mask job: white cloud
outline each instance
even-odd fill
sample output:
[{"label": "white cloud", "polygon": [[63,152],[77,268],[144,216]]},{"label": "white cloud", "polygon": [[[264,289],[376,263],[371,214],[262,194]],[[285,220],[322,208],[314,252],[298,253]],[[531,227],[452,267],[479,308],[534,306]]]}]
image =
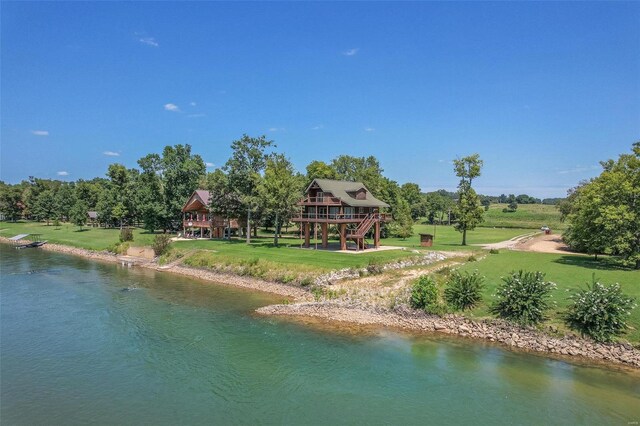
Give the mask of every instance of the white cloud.
[{"label": "white cloud", "polygon": [[59,176],[68,176],[69,174],[69,172],[65,171],[58,171],[57,174]]},{"label": "white cloud", "polygon": [[192,102],[194,101],[190,102],[190,106],[196,106],[197,105],[196,102]]},{"label": "white cloud", "polygon": [[111,156],[113,157],[120,156],[120,154],[119,152],[109,151],[104,151],[103,154],[107,156]]},{"label": "white cloud", "polygon": [[172,103],[168,103],[164,105],[164,109],[167,111],[176,112],[180,112],[180,108],[176,105]]},{"label": "white cloud", "polygon": [[215,164],[211,162],[206,162],[205,164],[207,168],[211,168],[215,167]]},{"label": "white cloud", "polygon": [[442,163],[446,161],[442,159],[440,159],[439,158],[438,163]]},{"label": "white cloud", "polygon": [[156,41],[154,37],[142,37],[137,40],[140,42],[140,43],[155,47],[159,47],[159,43]]},{"label": "white cloud", "polygon": [[314,130],[319,130],[324,128],[325,127],[321,124],[316,126],[315,126],[310,129]]},{"label": "white cloud", "polygon": [[342,52],[343,55],[348,56],[353,56],[357,54],[359,50],[359,48],[352,48]]},{"label": "white cloud", "polygon": [[595,165],[591,166],[577,166],[571,169],[561,170],[556,173],[561,174],[579,173],[593,170],[597,170],[601,167],[600,166]]},{"label": "white cloud", "polygon": [[33,135],[40,136],[47,136],[49,135],[49,131],[43,130],[31,130],[31,132]]},{"label": "white cloud", "polygon": [[368,132],[372,132],[375,131],[375,128],[370,127],[366,127],[365,126],[364,131]]}]

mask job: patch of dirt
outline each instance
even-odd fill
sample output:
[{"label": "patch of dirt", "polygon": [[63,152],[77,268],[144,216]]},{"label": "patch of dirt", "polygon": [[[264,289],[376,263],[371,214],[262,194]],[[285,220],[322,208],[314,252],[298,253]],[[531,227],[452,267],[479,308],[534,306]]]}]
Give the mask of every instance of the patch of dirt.
[{"label": "patch of dirt", "polygon": [[524,251],[561,254],[573,253],[563,241],[561,235],[557,234],[550,234],[548,235],[542,234],[514,246],[513,250]]},{"label": "patch of dirt", "polygon": [[514,249],[517,245],[522,244],[527,241],[535,237],[538,231],[537,231],[517,236],[512,238],[512,239],[496,243],[486,244],[477,244],[475,245],[480,246],[485,249]]}]

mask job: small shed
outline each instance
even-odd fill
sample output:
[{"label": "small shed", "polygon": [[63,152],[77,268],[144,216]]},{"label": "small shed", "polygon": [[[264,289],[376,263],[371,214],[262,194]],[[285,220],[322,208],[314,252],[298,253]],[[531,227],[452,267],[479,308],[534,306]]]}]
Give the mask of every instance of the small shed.
[{"label": "small shed", "polygon": [[89,225],[93,227],[98,225],[98,215],[96,211],[88,211],[87,213]]},{"label": "small shed", "polygon": [[430,247],[433,245],[433,241],[434,237],[432,234],[425,234],[421,233],[420,236],[420,243],[422,247]]}]

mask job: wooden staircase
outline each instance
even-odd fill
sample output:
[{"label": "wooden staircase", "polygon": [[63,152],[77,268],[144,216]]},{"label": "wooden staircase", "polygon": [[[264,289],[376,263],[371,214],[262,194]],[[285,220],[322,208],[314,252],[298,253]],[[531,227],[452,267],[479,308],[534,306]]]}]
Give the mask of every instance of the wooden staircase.
[{"label": "wooden staircase", "polygon": [[357,228],[353,230],[349,230],[347,233],[347,239],[351,240],[355,242],[358,249],[365,249],[369,247],[365,239],[365,236],[378,220],[377,214],[369,214],[360,222]]}]

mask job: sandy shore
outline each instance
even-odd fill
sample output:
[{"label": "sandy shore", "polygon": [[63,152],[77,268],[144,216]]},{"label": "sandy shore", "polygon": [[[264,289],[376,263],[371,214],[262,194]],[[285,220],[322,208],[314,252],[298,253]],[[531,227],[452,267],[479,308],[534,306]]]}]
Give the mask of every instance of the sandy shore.
[{"label": "sandy shore", "polygon": [[[216,283],[271,293],[292,299],[294,303],[261,307],[256,312],[260,314],[295,317],[318,318],[326,321],[397,328],[403,330],[419,332],[434,332],[470,338],[481,339],[502,344],[515,349],[545,353],[556,356],[620,364],[640,369],[640,351],[627,344],[602,344],[572,336],[555,337],[533,329],[524,329],[503,321],[493,320],[474,321],[455,315],[440,317],[413,310],[401,305],[392,309],[374,305],[328,301],[313,302],[314,298],[310,292],[302,288],[246,277],[216,272],[178,265],[159,266],[156,262],[142,259],[134,259],[135,266],[192,277]],[[90,259],[112,263],[131,262],[131,257],[120,256],[104,251],[94,251],[49,243],[39,248],[44,250],[80,256]],[[357,285],[359,280],[345,280],[346,285]],[[0,237],[0,242],[9,243],[8,238]],[[409,271],[407,277],[415,275],[416,271]],[[366,290],[366,278],[362,278],[362,283]],[[377,277],[369,277],[368,280],[375,281]]]}]

